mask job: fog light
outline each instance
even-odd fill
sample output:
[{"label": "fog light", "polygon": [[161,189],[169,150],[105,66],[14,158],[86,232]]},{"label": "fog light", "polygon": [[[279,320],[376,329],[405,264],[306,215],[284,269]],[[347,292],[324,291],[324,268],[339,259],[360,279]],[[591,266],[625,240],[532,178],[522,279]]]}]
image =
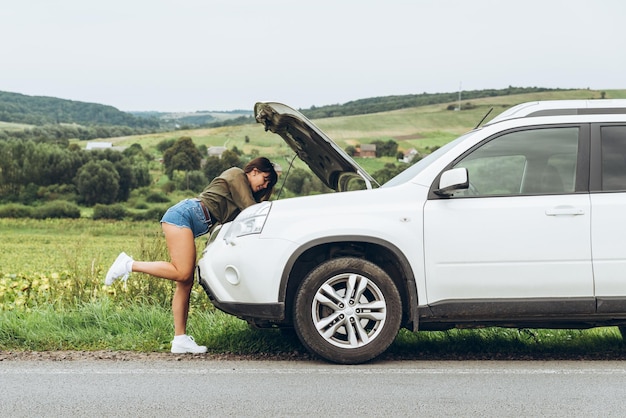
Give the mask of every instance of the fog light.
[{"label": "fog light", "polygon": [[240,282],[239,272],[236,267],[232,266],[233,265],[227,265],[225,269],[225,277],[228,282],[233,285],[238,285]]}]

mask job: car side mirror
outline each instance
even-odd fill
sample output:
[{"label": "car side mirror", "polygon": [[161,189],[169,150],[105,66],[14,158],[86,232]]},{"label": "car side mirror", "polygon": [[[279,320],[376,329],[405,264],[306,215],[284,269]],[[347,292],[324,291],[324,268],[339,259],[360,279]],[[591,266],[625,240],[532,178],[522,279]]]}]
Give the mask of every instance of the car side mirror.
[{"label": "car side mirror", "polygon": [[439,188],[434,191],[434,193],[440,196],[449,196],[456,190],[463,190],[469,188],[469,175],[467,169],[468,168],[461,167],[444,171],[440,177],[439,184]]}]

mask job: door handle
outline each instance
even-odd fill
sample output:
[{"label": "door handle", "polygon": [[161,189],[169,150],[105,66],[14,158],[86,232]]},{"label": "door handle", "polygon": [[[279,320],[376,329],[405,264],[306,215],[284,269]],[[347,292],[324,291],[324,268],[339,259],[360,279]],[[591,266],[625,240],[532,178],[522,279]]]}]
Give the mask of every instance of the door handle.
[{"label": "door handle", "polygon": [[580,208],[576,208],[569,206],[557,206],[557,207],[546,209],[545,213],[548,216],[575,216],[584,214],[584,210]]}]

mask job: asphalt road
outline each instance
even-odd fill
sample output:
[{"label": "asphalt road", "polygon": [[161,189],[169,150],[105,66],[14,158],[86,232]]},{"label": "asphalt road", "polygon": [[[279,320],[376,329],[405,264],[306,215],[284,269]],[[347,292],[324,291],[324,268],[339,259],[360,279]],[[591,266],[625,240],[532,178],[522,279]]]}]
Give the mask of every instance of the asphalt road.
[{"label": "asphalt road", "polygon": [[146,417],[231,416],[244,417],[345,416],[496,417],[545,416],[556,417],[625,416],[624,400],[626,393],[626,363],[617,361],[393,361],[355,366],[342,366],[316,361],[233,361],[229,360],[183,361],[164,360],[112,361],[0,361],[0,417]]}]

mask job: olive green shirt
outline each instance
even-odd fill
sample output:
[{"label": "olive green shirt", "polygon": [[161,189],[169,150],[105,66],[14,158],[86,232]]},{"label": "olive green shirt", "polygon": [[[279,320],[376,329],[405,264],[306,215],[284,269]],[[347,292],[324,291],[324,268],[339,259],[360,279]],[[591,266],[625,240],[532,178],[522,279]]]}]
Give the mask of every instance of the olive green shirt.
[{"label": "olive green shirt", "polygon": [[198,197],[209,211],[213,219],[213,223],[225,223],[231,221],[238,215],[240,211],[252,205],[257,203],[253,196],[252,189],[245,172],[241,168],[233,167],[226,170],[213,180]]}]

